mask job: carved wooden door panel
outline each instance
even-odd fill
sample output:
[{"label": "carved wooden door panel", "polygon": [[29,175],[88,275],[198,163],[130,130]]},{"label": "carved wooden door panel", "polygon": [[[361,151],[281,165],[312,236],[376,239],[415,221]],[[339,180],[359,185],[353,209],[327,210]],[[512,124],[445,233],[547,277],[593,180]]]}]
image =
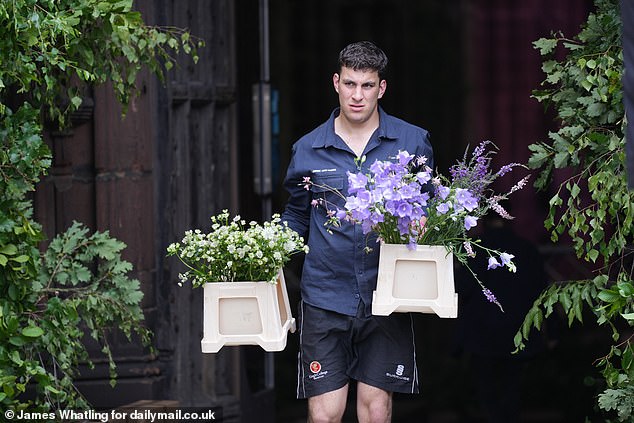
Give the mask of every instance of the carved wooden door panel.
[{"label": "carved wooden door panel", "polygon": [[139,279],[144,293],[143,305],[148,326],[154,331],[158,354],[154,356],[116,333],[111,340],[120,377],[114,390],[108,387],[108,370],[98,345],[88,345],[97,367],[93,370],[83,369],[76,383],[96,408],[108,408],[140,400],[165,399],[178,400],[182,406],[223,405],[224,421],[240,421],[240,350],[230,348],[216,355],[204,355],[200,352],[202,292],[176,286],[179,268],[176,262],[165,258],[166,245],[181,238],[185,230],[193,227],[208,228],[210,216],[225,208],[236,211],[238,192],[235,161],[237,145],[234,14],[232,1],[139,1],[136,6],[148,24],[188,28],[207,43],[199,52],[200,60],[195,66],[188,56],[180,57],[179,66],[167,72],[165,84],[145,71],[138,78],[139,96],[133,100],[124,120],[109,86],[98,87],[85,95],[83,108],[74,115],[74,128],[64,133],[47,132],[46,136],[53,153],[53,165],[35,194],[36,219],[41,222],[49,239],[66,229],[75,219],[95,230],[105,230],[128,245],[122,256],[134,265],[132,277]]}]

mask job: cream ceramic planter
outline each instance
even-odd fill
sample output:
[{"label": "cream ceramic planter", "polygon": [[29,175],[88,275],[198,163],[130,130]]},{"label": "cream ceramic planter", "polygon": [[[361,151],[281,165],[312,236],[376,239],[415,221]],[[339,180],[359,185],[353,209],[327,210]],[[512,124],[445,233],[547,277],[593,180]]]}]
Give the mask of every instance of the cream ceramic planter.
[{"label": "cream ceramic planter", "polygon": [[295,320],[292,316],[283,273],[281,269],[276,284],[261,281],[257,282],[220,282],[208,283],[204,285],[203,326],[203,338],[201,342],[202,353],[217,353],[223,346],[250,345],[259,345],[266,351],[282,351],[286,345],[288,331],[295,332]]},{"label": "cream ceramic planter", "polygon": [[373,296],[372,313],[376,315],[388,315],[394,312],[409,312],[432,313],[444,318],[457,318],[458,295],[455,291],[453,271],[453,253],[448,253],[444,246],[417,245],[416,250],[409,250],[406,245],[396,244],[381,244],[380,249],[377,286]]}]

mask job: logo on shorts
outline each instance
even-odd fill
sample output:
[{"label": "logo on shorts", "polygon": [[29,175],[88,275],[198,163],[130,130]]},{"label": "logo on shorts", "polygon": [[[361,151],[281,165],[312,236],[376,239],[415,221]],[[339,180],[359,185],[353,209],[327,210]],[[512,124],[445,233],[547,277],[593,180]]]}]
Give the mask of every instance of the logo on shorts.
[{"label": "logo on shorts", "polygon": [[311,372],[315,374],[319,373],[321,370],[321,364],[317,361],[312,361],[309,366]]},{"label": "logo on shorts", "polygon": [[409,381],[410,377],[406,376],[403,376],[405,370],[405,366],[401,364],[398,364],[396,368],[395,373],[388,373],[384,374],[388,377],[404,381]]}]

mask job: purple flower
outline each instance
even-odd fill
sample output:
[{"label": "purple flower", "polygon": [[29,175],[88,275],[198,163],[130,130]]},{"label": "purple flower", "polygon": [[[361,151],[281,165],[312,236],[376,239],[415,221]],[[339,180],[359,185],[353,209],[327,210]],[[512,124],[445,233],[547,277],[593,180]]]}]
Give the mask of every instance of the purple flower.
[{"label": "purple flower", "polygon": [[446,200],[447,197],[450,193],[450,188],[445,186],[439,185],[436,190],[436,195],[443,200]]},{"label": "purple flower", "polygon": [[496,258],[491,256],[490,258],[489,256],[487,270],[489,270],[497,268],[501,266],[501,265],[497,260]]},{"label": "purple flower", "polygon": [[514,218],[497,202],[502,198],[499,196],[494,196],[494,197],[487,199],[487,202],[491,208],[492,209],[501,217],[505,219],[511,220]]},{"label": "purple flower", "polygon": [[382,161],[376,160],[375,161],[370,167],[370,170],[372,174],[374,174],[376,178],[382,177],[385,175],[386,171],[387,163]]},{"label": "purple flower", "polygon": [[500,256],[500,258],[502,265],[507,266],[511,263],[511,261],[514,257],[514,255],[506,253],[501,253]]},{"label": "purple flower", "polygon": [[522,189],[526,184],[528,182],[529,176],[526,176],[516,183],[511,189],[508,194],[509,195],[520,189]]},{"label": "purple flower", "polygon": [[520,164],[518,163],[511,163],[501,167],[495,175],[496,177],[500,177],[503,176],[509,172],[516,166],[520,166]]},{"label": "purple flower", "polygon": [[407,166],[407,164],[415,157],[406,151],[405,151],[400,150],[397,156],[398,161],[401,166]]},{"label": "purple flower", "polygon": [[508,267],[509,271],[514,272],[517,270],[515,265],[512,261],[513,257],[515,256],[507,253],[500,253],[500,258],[502,262],[502,264]]},{"label": "purple flower", "polygon": [[419,172],[416,174],[416,178],[419,184],[423,185],[430,181],[432,177],[430,172],[428,171],[424,171],[426,172]]},{"label": "purple flower", "polygon": [[400,201],[397,207],[396,208],[396,215],[400,217],[408,217],[411,215],[412,211],[412,205],[405,201]]},{"label": "purple flower", "polygon": [[367,234],[371,232],[372,230],[372,224],[370,220],[366,219],[358,219],[361,223],[362,230],[363,234]]},{"label": "purple flower", "polygon": [[398,190],[401,199],[409,199],[414,197],[420,192],[420,188],[419,184],[411,183],[406,185],[401,186]]},{"label": "purple flower", "polygon": [[471,243],[467,241],[463,242],[463,244],[468,256],[471,257],[475,257],[475,252],[472,247]]},{"label": "purple flower", "polygon": [[400,199],[400,195],[399,191],[392,186],[387,186],[383,187],[379,187],[374,191],[376,196],[376,201],[381,202],[391,200],[396,200]]},{"label": "purple flower", "polygon": [[466,230],[469,230],[477,225],[477,217],[476,217],[468,215],[465,218],[464,222],[464,226]]},{"label": "purple flower", "polygon": [[485,146],[492,142],[490,141],[487,140],[483,141],[473,150],[472,157],[475,158],[481,157],[485,152]]},{"label": "purple flower", "polygon": [[483,293],[489,302],[495,303],[498,304],[498,301],[494,294],[487,288],[485,288],[484,290],[483,288]]},{"label": "purple flower", "polygon": [[400,234],[403,235],[408,235],[409,233],[411,220],[407,217],[399,217],[397,222],[397,226]]},{"label": "purple flower", "polygon": [[365,189],[368,182],[367,176],[361,173],[354,173],[348,172],[348,178],[349,188],[348,190],[350,194],[355,193],[361,189]]},{"label": "purple flower", "polygon": [[396,209],[398,204],[396,201],[392,200],[387,200],[389,201],[385,201],[384,205],[385,209],[388,213],[392,215],[396,215]]},{"label": "purple flower", "polygon": [[375,212],[372,212],[369,218],[371,224],[374,225],[384,222],[384,215],[381,213],[377,211],[373,211]]},{"label": "purple flower", "polygon": [[459,180],[467,176],[467,170],[457,166],[455,165],[450,168],[450,174],[452,178],[454,181]]},{"label": "purple flower", "polygon": [[369,191],[364,188],[361,188],[357,193],[357,201],[358,199],[360,205],[361,204],[365,206],[369,204],[372,199],[372,195],[370,191]]},{"label": "purple flower", "polygon": [[420,220],[425,214],[424,209],[420,206],[416,205],[418,206],[413,206],[410,215],[411,220]]},{"label": "purple flower", "polygon": [[457,202],[462,206],[469,211],[473,211],[478,205],[478,201],[468,189],[457,188],[455,197]]},{"label": "purple flower", "polygon": [[370,212],[367,208],[359,208],[361,209],[356,209],[350,210],[350,212],[351,218],[355,221],[357,221],[365,223],[365,222],[369,217],[371,213]]},{"label": "purple flower", "polygon": [[450,209],[450,203],[448,202],[444,202],[442,203],[441,203],[436,206],[436,211],[437,209],[438,213],[442,215],[447,213]]}]

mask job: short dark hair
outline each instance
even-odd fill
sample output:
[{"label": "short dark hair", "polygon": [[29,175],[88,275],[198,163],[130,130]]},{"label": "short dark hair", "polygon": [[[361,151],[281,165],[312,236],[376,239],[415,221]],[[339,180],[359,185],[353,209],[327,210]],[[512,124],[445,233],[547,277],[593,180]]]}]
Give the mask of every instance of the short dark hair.
[{"label": "short dark hair", "polygon": [[380,79],[383,79],[388,63],[388,59],[385,53],[373,43],[369,41],[360,41],[348,45],[342,49],[339,55],[339,73],[343,67],[350,68],[354,70],[368,70],[377,71]]}]

